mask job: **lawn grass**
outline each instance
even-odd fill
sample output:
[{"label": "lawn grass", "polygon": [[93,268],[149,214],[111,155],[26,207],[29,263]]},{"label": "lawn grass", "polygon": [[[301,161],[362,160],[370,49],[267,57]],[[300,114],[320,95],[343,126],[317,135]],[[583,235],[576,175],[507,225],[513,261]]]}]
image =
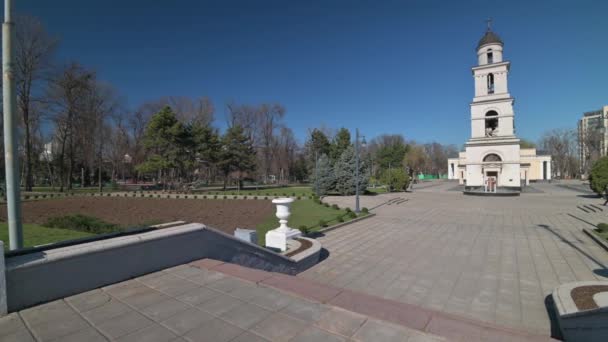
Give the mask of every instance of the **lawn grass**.
[{"label": "lawn grass", "polygon": [[[25,247],[29,247],[51,243],[75,239],[92,236],[93,234],[71,230],[54,228],[49,228],[34,224],[23,224],[24,244]],[[0,238],[5,244],[5,250],[8,250],[9,246],[8,224],[3,221],[0,225]]]},{"label": "lawn grass", "polygon": [[383,186],[381,187],[377,187],[373,188],[369,187],[366,189],[366,192],[378,194],[383,193],[387,193],[387,188]]},{"label": "lawn grass", "polygon": [[[294,201],[291,206],[291,215],[288,221],[288,226],[296,229],[304,225],[313,231],[320,230],[319,221],[323,220],[329,225],[333,225],[338,223],[337,216],[343,215],[344,221],[352,220],[348,216],[346,210],[342,209],[337,210],[331,207],[327,207],[322,204],[315,203],[315,201],[308,199],[298,201]],[[265,243],[265,236],[266,232],[279,226],[278,220],[274,213],[256,227],[257,231],[259,244],[263,246]]]}]

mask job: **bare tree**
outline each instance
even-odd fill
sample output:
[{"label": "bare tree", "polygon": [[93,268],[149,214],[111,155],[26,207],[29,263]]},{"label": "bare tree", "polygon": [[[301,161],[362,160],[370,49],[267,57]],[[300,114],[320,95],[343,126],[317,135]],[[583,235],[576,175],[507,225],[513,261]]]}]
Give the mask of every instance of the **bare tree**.
[{"label": "bare tree", "polygon": [[22,121],[24,132],[25,162],[25,185],[26,191],[31,191],[33,186],[33,142],[39,121],[38,112],[33,109],[34,104],[39,101],[44,93],[44,88],[47,84],[51,64],[51,60],[57,45],[58,40],[50,36],[38,19],[28,16],[21,16],[17,18],[15,47],[16,56],[15,60],[16,72],[16,87],[18,99],[17,106],[22,115]]},{"label": "bare tree", "polygon": [[[553,173],[563,178],[574,177],[578,172],[577,143],[575,130],[569,129],[554,129],[544,133],[541,138],[539,145],[543,152],[551,155],[553,162]],[[594,142],[590,140],[590,149],[592,150],[595,146]],[[588,157],[591,158],[591,152]],[[587,151],[583,153],[590,153]]]},{"label": "bare tree", "polygon": [[[55,138],[58,142],[59,147],[57,151],[58,156],[57,161],[59,169],[60,191],[63,191],[66,184],[68,189],[72,189],[72,182],[75,165],[76,149],[76,133],[77,124],[81,119],[83,113],[86,113],[86,104],[85,100],[91,87],[91,83],[95,76],[93,72],[85,69],[77,63],[72,63],[62,69],[62,71],[51,84],[48,94],[52,104],[53,120],[55,126],[56,132]],[[67,173],[65,160],[67,153],[68,158]]]}]

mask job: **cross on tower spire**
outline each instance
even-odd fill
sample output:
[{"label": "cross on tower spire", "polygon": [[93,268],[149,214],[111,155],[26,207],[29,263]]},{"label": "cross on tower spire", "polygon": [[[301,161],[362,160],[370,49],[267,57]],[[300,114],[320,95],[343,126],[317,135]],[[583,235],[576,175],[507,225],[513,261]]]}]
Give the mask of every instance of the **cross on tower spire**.
[{"label": "cross on tower spire", "polygon": [[491,19],[493,18],[488,18],[487,20],[486,18],[487,27],[487,31],[491,31],[491,25],[493,20]]}]

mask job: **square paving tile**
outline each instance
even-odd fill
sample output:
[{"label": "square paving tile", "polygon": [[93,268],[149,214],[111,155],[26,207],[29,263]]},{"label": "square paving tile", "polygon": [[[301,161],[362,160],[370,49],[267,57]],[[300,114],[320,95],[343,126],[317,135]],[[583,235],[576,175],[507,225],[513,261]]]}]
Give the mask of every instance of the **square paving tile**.
[{"label": "square paving tile", "polygon": [[168,299],[163,301],[153,304],[144,308],[141,312],[156,321],[161,321],[178,313],[192,307],[179,301],[174,299]]},{"label": "square paving tile", "polygon": [[307,323],[303,321],[278,313],[273,313],[264,320],[254,326],[249,330],[271,341],[288,341],[307,327]]},{"label": "square paving tile", "polygon": [[117,339],[117,342],[166,342],[173,341],[178,336],[166,328],[159,325],[155,324],[152,325]]},{"label": "square paving tile", "polygon": [[65,300],[77,310],[81,312],[86,311],[103,305],[110,301],[111,299],[110,295],[101,290],[97,289],[96,290],[90,291],[66,298]]},{"label": "square paving tile", "polygon": [[195,342],[223,342],[232,340],[243,333],[243,330],[235,326],[216,318],[204,322],[199,327],[194,329],[183,335],[183,337],[187,340]]},{"label": "square paving tile", "polygon": [[244,287],[251,287],[255,286],[255,285],[237,278],[229,277],[224,277],[220,279],[209,283],[205,286],[226,293],[231,293],[231,292]]},{"label": "square paving tile", "polygon": [[29,331],[25,329],[14,333],[0,336],[0,341],[5,342],[34,342],[36,341]]},{"label": "square paving tile", "polygon": [[250,332],[244,332],[244,333],[238,336],[238,337],[231,341],[232,342],[267,342],[268,340],[261,337]]},{"label": "square paving tile", "polygon": [[187,303],[191,305],[197,305],[219,296],[224,295],[220,292],[204,287],[197,287],[199,288],[192,289],[184,293],[177,296],[176,298],[181,301]]},{"label": "square paving tile", "polygon": [[[343,342],[348,340],[341,336],[336,335],[320,329],[315,327],[306,328],[294,338],[289,341],[292,342]],[[375,341],[381,341],[380,339]]]},{"label": "square paving tile", "polygon": [[106,320],[117,316],[125,313],[129,311],[133,311],[130,307],[122,303],[115,299],[112,300],[103,305],[87,311],[80,313],[94,324],[98,324]]},{"label": "square paving tile", "polygon": [[102,288],[106,292],[115,297],[121,299],[141,293],[147,292],[151,289],[139,281],[133,279],[125,282],[119,283]]},{"label": "square paving tile", "polygon": [[408,341],[411,334],[405,329],[401,327],[387,323],[370,319],[365,322],[352,338],[353,340],[365,342],[373,342],[377,341],[390,342],[401,342]]},{"label": "square paving tile", "polygon": [[213,315],[218,316],[230,310],[235,307],[240,306],[245,304],[245,302],[230,296],[224,294],[196,306],[197,307]]},{"label": "square paving tile", "polygon": [[272,289],[268,288],[259,288],[258,293],[254,296],[248,300],[248,301],[272,311],[277,311],[282,309],[289,305],[292,301],[294,297],[286,294],[277,290]]},{"label": "square paving tile", "polygon": [[216,318],[212,315],[196,308],[191,308],[184,311],[178,313],[172,316],[161,322],[161,324],[167,327],[171,330],[180,335],[182,335],[187,332],[201,325],[207,321]]},{"label": "square paving tile", "polygon": [[62,299],[24,310],[20,312],[21,317],[30,325],[35,325],[40,324],[75,314],[74,310],[67,305]]},{"label": "square paving tile", "polygon": [[360,315],[349,311],[332,308],[324,313],[321,317],[315,324],[319,327],[326,330],[343,336],[350,337],[363,325],[366,320],[366,316]]},{"label": "square paving tile", "polygon": [[226,312],[220,315],[220,319],[221,318],[243,329],[247,329],[269,316],[271,312],[260,307],[255,305],[246,303],[242,305],[237,306]]},{"label": "square paving tile", "polygon": [[329,307],[320,303],[311,302],[306,300],[294,298],[291,303],[281,310],[280,312],[293,317],[306,321],[310,322],[314,322],[318,321],[321,317],[329,308]]},{"label": "square paving tile", "polygon": [[124,302],[138,309],[142,309],[153,304],[159,303],[170,298],[170,297],[157,291],[149,289],[147,291],[136,294],[122,299]]},{"label": "square paving tile", "polygon": [[110,337],[115,339],[146,327],[155,323],[138,312],[131,311],[108,320],[98,325],[97,328]]},{"label": "square paving tile", "polygon": [[25,326],[17,313],[12,313],[8,315],[0,318],[0,338],[9,335],[16,333],[27,328]]},{"label": "square paving tile", "polygon": [[108,340],[95,329],[91,327],[84,329],[72,334],[66,336],[62,336],[60,339],[61,342],[105,342]]},{"label": "square paving tile", "polygon": [[68,315],[63,315],[60,317],[56,317],[52,320],[37,324],[31,326],[32,331],[37,339],[41,341],[48,341],[72,334],[84,329],[91,327],[81,316],[75,313]]},{"label": "square paving tile", "polygon": [[221,279],[226,278],[226,276],[221,273],[207,270],[203,269],[201,269],[201,274],[188,277],[188,280],[192,281],[201,285],[206,285]]}]

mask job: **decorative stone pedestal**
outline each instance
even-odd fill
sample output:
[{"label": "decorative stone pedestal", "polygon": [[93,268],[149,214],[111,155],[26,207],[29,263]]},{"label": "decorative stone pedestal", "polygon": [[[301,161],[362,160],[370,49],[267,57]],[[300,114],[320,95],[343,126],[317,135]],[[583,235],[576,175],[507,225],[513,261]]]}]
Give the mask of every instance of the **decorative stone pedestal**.
[{"label": "decorative stone pedestal", "polygon": [[266,247],[278,249],[283,252],[287,250],[287,240],[292,239],[301,235],[300,230],[289,228],[287,225],[287,220],[290,215],[290,206],[294,199],[290,198],[279,198],[272,201],[277,206],[276,217],[279,218],[280,227],[271,231],[267,232],[265,237],[266,243]]}]

